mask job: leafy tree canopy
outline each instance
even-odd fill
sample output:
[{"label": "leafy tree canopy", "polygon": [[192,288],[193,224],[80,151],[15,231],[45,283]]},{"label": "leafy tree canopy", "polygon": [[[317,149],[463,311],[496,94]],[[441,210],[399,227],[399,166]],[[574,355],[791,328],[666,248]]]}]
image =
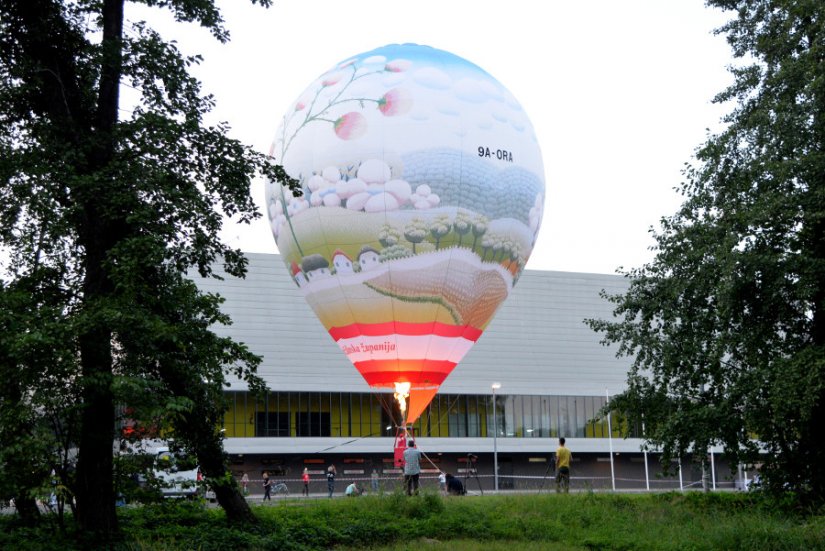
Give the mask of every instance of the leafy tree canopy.
[{"label": "leafy tree canopy", "polygon": [[[207,277],[219,259],[229,274],[242,277],[247,263],[240,251],[223,244],[217,235],[225,215],[242,224],[259,216],[249,193],[250,179],[259,174],[294,185],[269,158],[228,137],[226,124],[206,125],[203,118],[215,104],[188,71],[200,58],[186,57],[145,23],[124,21],[124,0],[0,0],[0,245],[7,256],[3,302],[20,306],[2,313],[2,326],[15,328],[0,344],[12,352],[2,364],[4,378],[11,377],[20,384],[4,387],[2,399],[28,413],[46,410],[33,402],[54,380],[49,371],[59,367],[66,391],[56,393],[79,417],[79,461],[71,486],[78,502],[77,519],[88,534],[110,535],[117,530],[112,481],[112,452],[117,406],[130,406],[132,412],[149,412],[197,455],[230,519],[251,520],[247,506],[227,477],[218,430],[222,412],[221,392],[229,369],[255,389],[263,384],[254,372],[259,359],[238,343],[214,335],[212,325],[230,322],[219,310],[220,298],[200,292],[185,276],[192,269]],[[223,43],[229,38],[214,0],[145,0],[143,4],[171,10],[178,21],[199,23]],[[119,90],[126,85],[138,95],[135,105],[122,106]],[[16,432],[12,417],[2,414],[0,431]],[[32,299],[20,300],[21,289],[29,290]],[[268,8],[271,0],[251,0]]]},{"label": "leafy tree canopy", "polygon": [[708,0],[707,5],[734,11],[736,16],[716,32],[724,34],[740,64],[731,69],[735,82],[714,99],[734,105],[723,132],[709,136],[685,171],[686,180],[679,189],[685,200],[678,212],[662,220],[662,230],[653,233],[656,256],[651,263],[626,273],[630,287],[625,294],[610,296],[617,321],[588,320],[593,329],[604,332],[606,343],[620,343],[619,353],[634,357],[627,390],[615,403],[638,420],[644,418],[650,443],[663,447],[665,458],[721,443],[735,460],[763,464],[763,479],[774,491],[789,487],[814,500],[825,496],[825,307],[825,4],[819,0]]}]

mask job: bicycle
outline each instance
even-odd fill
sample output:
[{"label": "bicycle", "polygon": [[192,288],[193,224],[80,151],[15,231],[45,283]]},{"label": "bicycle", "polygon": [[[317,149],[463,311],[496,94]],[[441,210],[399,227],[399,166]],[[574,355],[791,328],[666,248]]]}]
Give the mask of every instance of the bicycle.
[{"label": "bicycle", "polygon": [[282,494],[288,496],[290,493],[288,488],[285,482],[280,482],[280,483],[273,485],[271,489],[271,495],[275,495]]}]

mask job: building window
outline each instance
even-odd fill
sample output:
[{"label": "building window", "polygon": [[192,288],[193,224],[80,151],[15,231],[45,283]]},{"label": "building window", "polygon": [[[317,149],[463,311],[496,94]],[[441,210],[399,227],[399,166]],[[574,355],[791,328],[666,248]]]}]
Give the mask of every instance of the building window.
[{"label": "building window", "polygon": [[296,421],[297,437],[331,436],[330,414],[327,412],[296,412]]},{"label": "building window", "polygon": [[289,424],[289,412],[257,412],[256,417],[255,436],[264,437],[290,437]]},{"label": "building window", "polygon": [[[224,418],[227,437],[363,437],[393,436],[402,417],[398,405],[389,393],[326,393],[270,392],[265,399],[257,400],[249,392],[227,392],[229,407]],[[498,395],[496,401],[497,437],[549,437],[608,438],[607,419],[599,413],[606,401],[603,396],[572,396]],[[448,437],[493,437],[494,431],[492,395],[446,395],[436,396],[413,425],[416,436]],[[640,429],[614,411],[611,418],[614,437],[627,436],[639,438]]]}]

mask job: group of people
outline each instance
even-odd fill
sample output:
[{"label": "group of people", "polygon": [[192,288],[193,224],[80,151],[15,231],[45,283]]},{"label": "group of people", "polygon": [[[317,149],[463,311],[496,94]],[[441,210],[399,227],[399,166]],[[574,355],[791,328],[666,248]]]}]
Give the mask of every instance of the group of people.
[{"label": "group of people", "polygon": [[[416,446],[415,441],[410,439],[403,453],[405,486],[407,495],[418,495],[420,486],[421,462],[422,453]],[[570,478],[570,463],[572,459],[572,454],[566,446],[566,439],[561,436],[555,455],[556,477],[556,492],[569,492]],[[439,486],[442,493],[446,495],[463,495],[467,492],[461,480],[448,473],[441,471],[439,475]],[[333,463],[326,470],[328,497],[332,498],[335,488],[336,468]],[[351,497],[361,496],[365,491],[355,480],[345,488],[345,495]],[[264,471],[263,475],[264,501],[271,500],[271,491],[273,484],[268,473]],[[309,496],[310,473],[305,467],[302,474],[302,495]],[[379,476],[377,470],[373,469],[371,476],[372,491],[377,492],[379,488]],[[244,472],[241,482],[244,495],[248,495],[249,476]]]},{"label": "group of people", "polygon": [[451,474],[442,471],[439,475],[439,487],[442,494],[447,495],[466,495],[466,490],[461,480]]},{"label": "group of people", "polygon": [[[326,473],[328,497],[332,497],[335,490],[335,481],[337,474],[337,470],[334,464],[327,468]],[[262,473],[262,486],[264,490],[263,501],[271,500],[271,491],[274,484],[270,478],[267,471]],[[301,478],[302,482],[302,495],[309,497],[310,474],[308,468],[304,468]],[[364,494],[364,490],[356,481],[346,487],[345,494],[348,496],[356,496]],[[243,473],[241,480],[242,489],[245,496],[249,494],[249,478],[247,473]],[[372,483],[373,491],[378,491],[379,479],[377,470],[373,469],[372,478]]]},{"label": "group of people", "polygon": [[[405,484],[407,495],[417,495],[420,487],[421,460],[422,452],[417,448],[414,440],[409,440],[407,446],[403,453]],[[440,470],[439,479],[439,486],[442,493],[446,495],[464,495],[466,491],[461,480],[446,472]]]},{"label": "group of people", "polygon": [[[272,490],[276,485],[269,475],[268,471],[264,471],[262,474],[262,485],[264,492],[263,501],[267,501],[271,500],[271,494]],[[245,471],[241,478],[241,484],[243,495],[245,496],[249,495],[249,484],[250,480],[248,475]],[[303,484],[303,495],[308,496],[309,494],[309,476],[308,469],[305,468],[302,476]],[[288,490],[284,489],[284,490],[288,495]],[[281,483],[285,488],[286,488],[285,484]]]},{"label": "group of people", "polygon": [[[418,494],[419,489],[419,479],[421,471],[420,463],[421,453],[416,446],[414,440],[409,440],[408,445],[403,455],[404,459],[404,470],[406,491],[408,495]],[[572,458],[572,453],[566,446],[566,439],[561,436],[555,455],[556,477],[556,488],[557,492],[569,493],[570,481],[570,465]],[[467,492],[461,480],[448,473],[441,471],[439,475],[439,486],[444,495],[463,495]]]},{"label": "group of people", "polygon": [[[365,494],[365,489],[356,481],[354,481],[345,488],[345,495],[348,497],[355,497]],[[328,497],[331,498],[334,492],[334,481],[336,472],[334,465],[330,465],[327,470],[328,490]],[[373,469],[371,476],[371,484],[373,492],[378,492],[379,488],[379,476],[377,470]]]}]

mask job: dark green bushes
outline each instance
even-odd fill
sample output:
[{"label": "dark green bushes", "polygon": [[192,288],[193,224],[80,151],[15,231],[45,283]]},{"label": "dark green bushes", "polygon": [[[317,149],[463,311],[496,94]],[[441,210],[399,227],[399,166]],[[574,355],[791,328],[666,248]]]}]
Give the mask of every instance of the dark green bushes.
[{"label": "dark green bushes", "polygon": [[[229,526],[221,509],[206,509],[203,504],[179,501],[119,510],[123,539],[115,549],[132,550],[270,550],[303,551],[322,549],[418,549],[425,544],[428,549],[461,549],[472,549],[476,545],[497,549],[522,549],[699,550],[703,549],[760,550],[825,549],[825,516],[779,510],[760,496],[727,493],[713,494],[686,493],[643,495],[605,494],[495,496],[444,498],[432,492],[411,498],[400,493],[347,499],[286,499],[253,509],[260,520],[259,525],[243,529]],[[35,529],[18,526],[10,515],[0,517],[0,549],[41,550],[82,549],[76,533],[59,534],[48,520]]]}]

